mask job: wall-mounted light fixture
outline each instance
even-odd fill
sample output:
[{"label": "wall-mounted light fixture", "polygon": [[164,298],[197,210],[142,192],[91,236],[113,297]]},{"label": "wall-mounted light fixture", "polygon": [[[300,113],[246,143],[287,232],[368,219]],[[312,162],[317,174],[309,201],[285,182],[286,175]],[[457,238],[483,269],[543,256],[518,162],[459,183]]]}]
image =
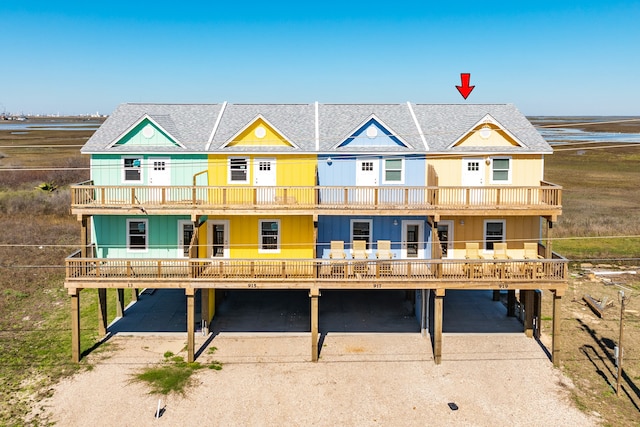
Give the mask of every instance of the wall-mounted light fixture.
[{"label": "wall-mounted light fixture", "polygon": [[491,161],[489,157],[486,157],[485,161],[486,165],[489,165]]},{"label": "wall-mounted light fixture", "polygon": [[333,164],[332,163],[332,159],[333,158],[329,157],[326,159],[326,163],[329,165]]},{"label": "wall-mounted light fixture", "polygon": [[394,219],[393,221],[393,225],[396,226],[398,225],[398,223],[397,219]]},{"label": "wall-mounted light fixture", "polygon": [[464,225],[464,220],[461,219],[459,222],[460,225]]}]

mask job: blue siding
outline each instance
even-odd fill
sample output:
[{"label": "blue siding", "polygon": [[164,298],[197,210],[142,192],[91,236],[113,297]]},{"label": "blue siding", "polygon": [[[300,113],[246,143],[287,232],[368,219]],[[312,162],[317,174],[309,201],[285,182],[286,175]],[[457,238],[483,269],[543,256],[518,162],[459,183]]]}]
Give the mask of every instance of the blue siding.
[{"label": "blue siding", "polygon": [[[357,157],[352,155],[325,155],[318,155],[318,184],[322,186],[355,186],[357,169],[356,164]],[[360,158],[368,157],[379,160],[379,171],[378,182],[383,183],[384,167],[384,158],[404,158],[404,184],[399,184],[404,186],[424,186],[426,183],[426,161],[424,156],[420,155],[399,155],[395,156],[361,156]],[[380,184],[385,185],[393,186],[398,184]],[[330,163],[327,159],[331,159]]]},{"label": "blue siding", "polygon": [[[426,217],[402,216],[319,216],[318,221],[317,256],[320,258],[329,258],[330,244],[331,240],[339,240],[344,241],[347,258],[350,258],[351,240],[351,220],[372,220],[372,238],[371,253],[375,256],[376,248],[376,241],[381,240],[390,240],[392,243],[391,248],[395,258],[401,259],[402,224],[402,220],[420,220],[425,221],[424,227],[425,257],[430,258],[431,250],[431,230]],[[395,219],[397,221],[397,225],[392,224]]]}]

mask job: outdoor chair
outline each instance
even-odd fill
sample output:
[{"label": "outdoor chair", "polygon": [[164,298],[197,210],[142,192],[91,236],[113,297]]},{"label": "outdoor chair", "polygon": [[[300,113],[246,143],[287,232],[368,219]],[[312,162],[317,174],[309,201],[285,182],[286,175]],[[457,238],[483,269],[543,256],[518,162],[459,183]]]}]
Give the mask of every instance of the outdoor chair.
[{"label": "outdoor chair", "polygon": [[[539,278],[544,277],[544,268],[542,262],[530,262],[526,264],[525,269],[528,276],[532,278]],[[538,244],[534,242],[524,242],[524,258],[530,260],[544,259],[538,253]]]},{"label": "outdoor chair", "polygon": [[[338,259],[342,260],[346,258],[346,254],[344,250],[344,241],[331,241],[330,248],[329,259]],[[337,276],[344,277],[345,273],[345,263],[331,263],[331,276]]]},{"label": "outdoor chair", "polygon": [[[484,258],[479,251],[479,242],[467,242],[465,248],[465,258],[468,260],[479,260]],[[478,278],[482,277],[482,263],[466,263],[465,266],[466,274],[468,278]]]},{"label": "outdoor chair", "polygon": [[[391,251],[391,240],[379,240],[377,243],[377,249],[376,256],[378,260],[389,260],[393,258],[393,254]],[[378,262],[378,268],[379,274],[386,275],[390,275],[392,270],[392,264],[389,262]]]},{"label": "outdoor chair", "polygon": [[[503,242],[494,242],[494,253],[493,258],[496,260],[507,260],[513,258],[508,255],[507,244]],[[498,278],[502,278],[511,276],[511,267],[510,263],[502,262],[495,264],[495,273]]]},{"label": "outdoor chair", "polygon": [[[364,260],[368,259],[368,255],[366,250],[366,246],[367,242],[363,240],[355,240],[352,244],[352,258],[355,260]],[[354,262],[353,264],[354,274],[358,275],[367,274],[368,264],[365,260],[365,262]]]}]

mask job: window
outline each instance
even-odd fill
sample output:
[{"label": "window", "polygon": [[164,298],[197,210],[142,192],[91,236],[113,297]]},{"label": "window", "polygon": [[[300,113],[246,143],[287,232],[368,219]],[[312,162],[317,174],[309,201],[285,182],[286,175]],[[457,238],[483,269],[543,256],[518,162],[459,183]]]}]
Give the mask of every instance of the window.
[{"label": "window", "polygon": [[372,220],[351,220],[351,241],[360,240],[364,240],[366,243],[366,249],[370,251],[371,240]]},{"label": "window", "polygon": [[145,251],[148,249],[147,244],[147,219],[140,220],[128,219],[127,222],[127,251]]},{"label": "window", "polygon": [[127,157],[123,159],[123,174],[122,178],[123,182],[142,182],[142,174],[141,169],[142,159],[138,157]]},{"label": "window", "polygon": [[280,224],[279,220],[259,220],[259,252],[263,253],[266,252],[279,252],[279,238]]},{"label": "window", "polygon": [[505,220],[488,220],[484,222],[484,234],[485,250],[493,251],[494,247],[494,242],[505,242]]},{"label": "window", "polygon": [[384,183],[393,183],[402,184],[404,180],[403,171],[403,159],[385,159],[384,164]]},{"label": "window", "polygon": [[511,181],[510,166],[510,158],[493,158],[492,161],[492,182],[497,183],[508,183]]},{"label": "window", "polygon": [[363,161],[361,164],[361,170],[366,172],[367,171],[373,171],[374,169],[373,162],[371,161]]},{"label": "window", "polygon": [[229,183],[248,183],[249,178],[248,175],[248,162],[247,158],[229,158],[229,172],[228,179]]},{"label": "window", "polygon": [[467,170],[470,172],[476,172],[480,170],[480,165],[479,161],[469,161],[467,164]]}]

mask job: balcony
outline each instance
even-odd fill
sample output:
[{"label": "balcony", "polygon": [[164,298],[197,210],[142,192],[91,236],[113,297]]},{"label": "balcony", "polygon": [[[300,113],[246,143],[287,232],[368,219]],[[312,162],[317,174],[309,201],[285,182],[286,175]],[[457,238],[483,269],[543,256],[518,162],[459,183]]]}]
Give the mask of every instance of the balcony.
[{"label": "balcony", "polygon": [[557,289],[566,287],[568,261],[556,255],[553,259],[468,260],[464,259],[410,260],[372,260],[288,259],[270,260],[236,259],[115,259],[81,258],[79,251],[66,258],[66,288],[224,288],[247,289],[259,288],[272,289],[405,289],[432,288],[459,289]]},{"label": "balcony", "polygon": [[541,182],[539,186],[427,187],[384,186],[380,187],[336,186],[314,186],[260,187],[236,186],[98,186],[89,181],[71,187],[71,212],[77,215],[108,214],[179,214],[204,215],[249,214],[336,215],[373,213],[384,215],[402,214],[407,215],[463,215],[486,214],[487,210],[507,215],[531,215],[556,216],[561,213],[561,187],[550,183]]}]

